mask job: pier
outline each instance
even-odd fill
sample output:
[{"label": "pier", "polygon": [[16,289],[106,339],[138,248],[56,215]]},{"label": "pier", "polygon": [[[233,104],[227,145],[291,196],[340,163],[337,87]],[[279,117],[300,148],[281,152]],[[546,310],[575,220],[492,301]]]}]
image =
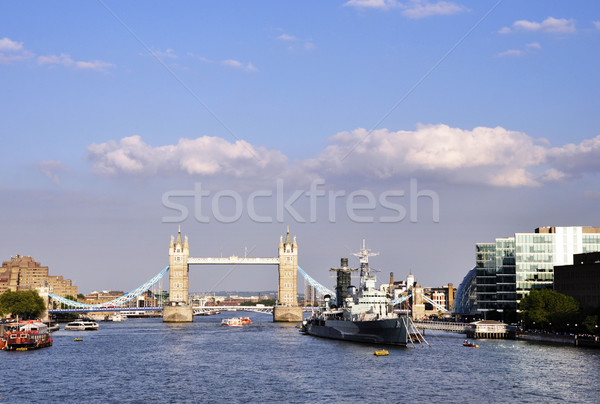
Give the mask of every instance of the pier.
[{"label": "pier", "polygon": [[413,320],[414,325],[421,330],[427,330],[425,329],[434,330],[438,330],[466,334],[469,324],[463,323],[450,322],[432,321],[417,321]]}]

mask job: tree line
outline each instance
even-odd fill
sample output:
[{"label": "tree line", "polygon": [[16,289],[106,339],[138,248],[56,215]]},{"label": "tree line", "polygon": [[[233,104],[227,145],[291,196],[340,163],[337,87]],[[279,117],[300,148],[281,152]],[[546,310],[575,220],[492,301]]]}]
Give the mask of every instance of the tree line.
[{"label": "tree line", "polygon": [[19,319],[35,319],[40,317],[46,310],[46,306],[43,298],[39,296],[38,292],[34,290],[29,290],[13,291],[9,289],[0,296],[0,315],[4,316],[10,314],[14,317],[19,317]]},{"label": "tree line", "polygon": [[548,330],[556,332],[580,332],[595,334],[599,332],[598,323],[598,309],[581,308],[579,304],[573,297],[562,294],[550,289],[543,289],[539,290],[533,290],[521,300],[519,317],[526,329]]}]

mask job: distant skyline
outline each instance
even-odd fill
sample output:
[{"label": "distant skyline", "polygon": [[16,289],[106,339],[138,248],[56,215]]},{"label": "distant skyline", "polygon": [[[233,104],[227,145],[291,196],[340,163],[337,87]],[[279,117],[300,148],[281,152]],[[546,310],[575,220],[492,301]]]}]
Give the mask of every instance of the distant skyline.
[{"label": "distant skyline", "polygon": [[[600,154],[600,56],[600,5],[595,2],[382,0],[355,0],[335,2],[230,2],[126,3],[111,1],[83,2],[3,2],[0,15],[0,140],[1,260],[27,254],[49,267],[50,273],[72,279],[82,292],[111,289],[132,290],[168,265],[168,243],[180,223],[189,238],[191,256],[249,255],[274,256],[287,224],[299,243],[299,266],[328,287],[334,285],[328,269],[359,248],[363,238],[380,255],[371,261],[383,283],[392,271],[399,280],[412,271],[423,286],[458,284],[475,262],[475,244],[545,226],[598,226]],[[215,268],[192,268],[190,291],[276,289],[274,268]],[[204,192],[201,213],[191,194],[200,187]],[[184,220],[171,220],[180,213],[165,201],[187,207]]]}]

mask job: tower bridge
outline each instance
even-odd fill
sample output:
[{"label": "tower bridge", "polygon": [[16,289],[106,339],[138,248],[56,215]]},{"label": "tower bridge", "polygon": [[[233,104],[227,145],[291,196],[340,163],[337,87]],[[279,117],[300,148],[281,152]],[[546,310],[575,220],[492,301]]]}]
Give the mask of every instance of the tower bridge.
[{"label": "tower bridge", "polygon": [[206,258],[190,257],[188,236],[181,238],[181,228],[179,227],[177,239],[172,236],[169,248],[169,302],[163,307],[163,322],[193,322],[193,310],[189,302],[188,294],[189,290],[189,271],[191,265],[276,265],[278,269],[278,305],[273,308],[273,321],[280,322],[297,322],[302,321],[302,308],[298,305],[297,294],[298,248],[295,236],[291,241],[288,227],[285,241],[281,235],[280,239],[277,257],[238,257],[234,255],[230,257]]},{"label": "tower bridge", "polygon": [[298,246],[295,236],[291,240],[288,227],[285,239],[280,237],[277,257],[238,257],[234,255],[229,257],[190,257],[189,248],[189,242],[186,235],[182,240],[180,227],[176,239],[172,235],[169,247],[169,265],[152,278],[140,286],[124,295],[112,300],[96,304],[89,304],[67,299],[49,292],[47,296],[57,303],[61,304],[62,308],[48,311],[50,313],[73,312],[95,312],[116,311],[138,309],[126,306],[132,301],[136,299],[169,273],[169,300],[163,307],[151,308],[157,310],[163,309],[163,322],[188,322],[193,321],[193,312],[201,308],[192,308],[189,297],[189,270],[191,265],[267,265],[278,266],[278,305],[263,311],[272,311],[273,321],[282,322],[297,322],[302,321],[302,312],[303,308],[298,305],[297,292],[297,274],[301,275],[307,283],[316,288],[320,293],[335,296],[333,292],[319,283],[298,266]]}]

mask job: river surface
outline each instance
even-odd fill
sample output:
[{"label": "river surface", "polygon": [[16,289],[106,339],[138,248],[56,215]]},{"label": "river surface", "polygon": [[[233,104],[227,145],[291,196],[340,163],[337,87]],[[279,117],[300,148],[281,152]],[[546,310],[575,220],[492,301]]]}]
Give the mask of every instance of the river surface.
[{"label": "river surface", "polygon": [[[303,335],[292,325],[271,322],[271,315],[251,313],[252,324],[241,328],[220,326],[222,317],[234,317],[235,312],[207,317],[196,317],[194,323],[173,325],[162,323],[161,319],[132,319],[119,323],[100,322],[99,331],[83,332],[62,330],[55,332],[53,347],[27,352],[0,352],[0,402],[99,403],[139,402],[206,403],[241,402],[314,403],[487,402],[582,402],[597,403],[600,399],[600,350],[546,345],[508,340],[478,340],[479,348],[462,347],[463,335],[428,331],[425,336],[431,346],[389,348],[389,357],[375,357],[372,352],[380,346],[329,340]],[[85,341],[75,342],[75,337],[82,337]]]}]

